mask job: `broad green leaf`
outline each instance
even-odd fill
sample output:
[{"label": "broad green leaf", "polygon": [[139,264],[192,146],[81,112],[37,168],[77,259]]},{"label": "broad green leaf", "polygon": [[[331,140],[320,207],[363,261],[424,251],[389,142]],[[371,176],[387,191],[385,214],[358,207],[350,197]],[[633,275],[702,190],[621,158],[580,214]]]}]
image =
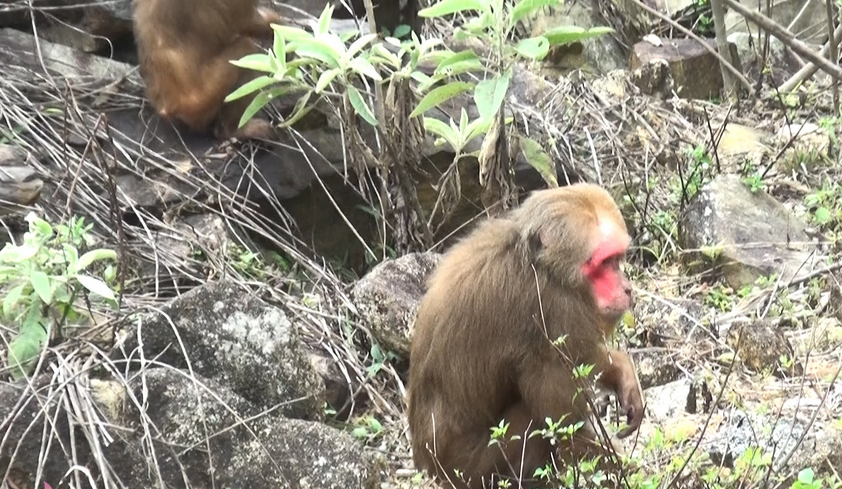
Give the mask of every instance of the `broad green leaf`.
[{"label": "broad green leaf", "polygon": [[395,29],[393,36],[397,38],[401,38],[410,33],[411,29],[409,25],[403,24],[399,24]]},{"label": "broad green leaf", "polygon": [[522,40],[515,46],[515,50],[523,57],[535,60],[543,59],[547,54],[549,50],[549,42],[545,36],[539,36]]},{"label": "broad green leaf", "polygon": [[359,74],[364,75],[376,81],[381,81],[382,78],[375,68],[371,64],[367,59],[358,57],[354,59],[350,62],[349,67],[354,71]]},{"label": "broad green leaf", "polygon": [[832,217],[830,211],[825,207],[818,207],[815,212],[815,219],[818,224],[825,224],[830,221]]},{"label": "broad green leaf", "polygon": [[9,343],[8,362],[11,372],[13,380],[17,380],[32,372],[34,365],[33,361],[37,358],[41,350],[41,346],[36,339],[27,335],[18,335]]},{"label": "broad green leaf", "polygon": [[418,16],[431,18],[438,17],[468,10],[482,10],[482,5],[480,0],[442,0],[427,8],[423,9],[418,12]]},{"label": "broad green leaf", "polygon": [[24,283],[14,287],[7,292],[3,300],[3,316],[10,319],[13,315],[13,309],[18,303],[21,297],[26,284]]},{"label": "broad green leaf", "polygon": [[337,52],[332,46],[321,39],[314,39],[300,42],[295,52],[299,56],[314,58],[328,65],[329,68],[336,68],[340,67],[339,63],[342,57],[341,52]]},{"label": "broad green leaf", "polygon": [[117,254],[114,250],[106,249],[96,249],[98,250],[93,250],[86,253],[79,259],[77,266],[77,272],[85,269],[92,263],[96,261],[105,260],[109,259],[113,260],[117,260]]},{"label": "broad green leaf", "polygon": [[265,92],[261,92],[257,94],[241,116],[238,127],[242,128],[247,122],[269,102],[270,96]]},{"label": "broad green leaf", "polygon": [[467,82],[457,81],[436,88],[432,90],[423,97],[410,115],[411,118],[424,113],[431,108],[435,107],[453,97],[473,88],[474,84]]},{"label": "broad green leaf", "polygon": [[468,124],[467,129],[463,135],[465,137],[465,141],[471,141],[475,137],[481,134],[487,133],[491,126],[493,119],[486,119],[478,118]]},{"label": "broad green leaf", "polygon": [[521,149],[529,164],[538,171],[550,187],[558,187],[555,166],[549,156],[536,141],[528,137],[520,135],[519,137]]},{"label": "broad green leaf", "polygon": [[368,34],[361,37],[354,41],[348,49],[346,55],[348,59],[352,58],[368,44],[373,40],[377,38],[377,34]]},{"label": "broad green leaf", "polygon": [[268,54],[254,53],[245,56],[237,60],[231,60],[230,63],[236,66],[256,71],[260,71],[269,73],[273,73],[274,71],[271,66],[270,60]]},{"label": "broad green leaf", "polygon": [[314,36],[310,33],[299,28],[277,24],[273,24],[272,29],[276,32],[282,35],[287,42],[286,51],[288,52],[294,47],[289,44],[300,41],[313,39]]},{"label": "broad green leaf", "polygon": [[441,60],[434,73],[442,73],[447,68],[452,65],[471,60],[479,60],[479,58],[475,52],[469,49],[454,53],[453,54]]},{"label": "broad green leaf", "polygon": [[357,89],[352,85],[348,85],[348,91],[349,99],[357,114],[358,114],[371,125],[376,127],[378,123],[374,115]]},{"label": "broad green leaf", "polygon": [[94,277],[86,275],[77,275],[76,278],[86,289],[92,293],[111,300],[116,301],[116,298],[111,290],[106,283]]},{"label": "broad green leaf", "polygon": [[53,229],[49,222],[33,214],[29,214],[33,216],[30,222],[30,230],[39,234],[47,238],[52,237],[53,233]]},{"label": "broad green leaf", "polygon": [[52,304],[53,296],[52,290],[49,278],[47,274],[40,270],[38,271],[33,271],[30,276],[30,281],[34,290],[45,304]]},{"label": "broad green leaf", "polygon": [[575,26],[561,26],[548,30],[543,34],[547,39],[551,46],[557,45],[561,45],[584,40],[596,37],[614,32],[614,30],[608,27],[594,27],[590,29],[586,29]]},{"label": "broad green leaf", "polygon": [[427,132],[438,136],[446,141],[454,150],[458,150],[459,142],[459,138],[455,131],[449,126],[440,120],[434,118],[424,117],[424,125]]},{"label": "broad green leaf", "polygon": [[321,93],[341,72],[340,68],[335,68],[323,72],[319,78],[315,87],[315,93]]},{"label": "broad green leaf", "polygon": [[488,119],[494,116],[500,108],[507,92],[511,76],[511,70],[507,70],[502,76],[494,78],[483,80],[477,84],[474,94],[474,99],[478,110],[482,119]]},{"label": "broad green leaf", "polygon": [[274,83],[279,82],[274,77],[263,75],[252,80],[246,83],[230,94],[224,99],[225,102],[229,102],[235,100],[259,90]]},{"label": "broad green leaf", "polygon": [[536,11],[544,6],[554,5],[560,2],[557,0],[520,0],[512,10],[512,24],[516,23],[528,15]]}]

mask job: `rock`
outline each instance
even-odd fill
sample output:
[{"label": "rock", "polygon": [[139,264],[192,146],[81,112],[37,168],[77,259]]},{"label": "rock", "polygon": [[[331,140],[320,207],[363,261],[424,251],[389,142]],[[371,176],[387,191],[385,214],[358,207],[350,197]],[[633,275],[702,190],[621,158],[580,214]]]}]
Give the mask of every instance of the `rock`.
[{"label": "rock", "polygon": [[680,235],[681,246],[689,250],[700,250],[687,255],[688,259],[697,263],[713,262],[715,270],[723,275],[728,284],[735,289],[754,283],[760,277],[778,273],[785,283],[794,277],[800,277],[810,272],[809,263],[810,254],[807,250],[810,241],[805,231],[805,226],[781,204],[762,190],[753,193],[741,181],[738,175],[729,174],[718,176],[698,192],[690,202],[683,217]]},{"label": "rock", "polygon": [[664,422],[681,415],[686,412],[688,396],[692,394],[691,387],[691,382],[688,378],[683,378],[664,385],[649,388],[645,390],[646,414],[650,421],[656,425]]},{"label": "rock", "polygon": [[65,12],[64,18],[48,18],[45,23],[38,31],[39,37],[49,41],[78,49],[85,52],[99,52],[110,48],[113,42],[122,40],[132,36],[132,18],[130,4],[130,0],[120,1],[89,5]]},{"label": "rock", "polygon": [[[777,419],[764,415],[751,414],[738,409],[733,409],[726,413],[722,423],[702,442],[702,446],[708,451],[713,464],[733,468],[735,460],[742,456],[750,448],[759,448],[763,454],[786,454],[795,448],[799,438],[804,432],[806,428],[803,423],[782,417]],[[777,467],[784,457],[773,457],[772,464]]]},{"label": "rock", "polygon": [[34,162],[33,156],[27,151],[17,146],[0,144],[0,215],[9,214],[22,214],[27,211],[16,206],[29,206],[35,203],[39,198],[44,185],[44,181],[32,166]]},{"label": "rock", "polygon": [[[150,370],[143,376],[136,377],[130,386],[138,400],[145,396],[149,399],[145,414],[159,432],[156,449],[158,454],[157,464],[167,485],[181,486],[182,466],[193,487],[211,488],[210,473],[216,487],[282,488],[306,489],[311,488],[338,489],[351,488],[374,489],[379,487],[379,473],[375,461],[364,453],[362,445],[346,433],[315,422],[287,419],[273,415],[259,416],[260,412],[213,380],[199,379],[204,388],[182,373],[160,368]],[[132,457],[120,472],[131,473],[136,482],[128,487],[148,487],[154,483],[154,473],[146,469],[144,461],[149,455],[142,448],[140,432],[137,436],[128,436],[122,440]],[[176,458],[168,446],[193,448]],[[136,422],[135,413],[130,410],[121,424],[126,425]],[[245,419],[250,419],[246,426],[238,425]],[[206,445],[207,434],[214,434]]]},{"label": "rock", "polygon": [[347,421],[356,412],[361,409],[368,399],[365,389],[359,389],[360,385],[353,372],[343,373],[339,364],[342,360],[333,358],[322,352],[310,351],[309,356],[310,362],[316,372],[321,378],[325,385],[325,398],[328,406],[335,411],[334,417],[339,420]]},{"label": "rock", "polygon": [[[11,458],[11,480],[18,487],[36,487],[45,482],[54,487],[66,487],[68,478],[81,469],[87,471],[98,485],[102,484],[102,468],[106,463],[111,476],[118,478],[122,487],[192,487],[202,489],[214,487],[247,487],[257,489],[285,489],[334,488],[379,489],[381,458],[366,453],[362,445],[349,434],[316,422],[282,418],[275,412],[266,413],[215,381],[170,368],[150,368],[131,378],[128,385],[116,380],[90,379],[84,371],[65,384],[50,383],[52,375],[41,376],[35,380],[35,387],[52,389],[51,396],[23,391],[24,382],[17,385],[0,384],[0,414],[14,443],[4,443],[0,449],[0,470],[5,471]],[[42,452],[43,430],[49,430],[51,441],[48,449]],[[71,439],[68,420],[74,420],[76,428],[75,438]],[[39,459],[44,461],[39,481],[35,479]],[[44,415],[48,412],[55,415],[46,429]],[[81,429],[91,423],[102,423],[97,430]],[[75,399],[74,409],[66,402],[71,392]],[[64,448],[73,446],[73,461]],[[91,446],[96,446],[100,453],[94,457]],[[83,475],[83,487],[91,487]]]},{"label": "rock", "polygon": [[368,328],[383,350],[394,353],[400,358],[408,360],[413,326],[418,305],[426,290],[426,279],[440,261],[441,255],[434,253],[412,253],[393,260],[388,260],[378,265],[356,283],[351,291],[351,297],[359,313],[363,325]]},{"label": "rock", "polygon": [[[626,59],[619,44],[610,33],[598,37],[551,48],[549,53],[542,63],[545,68],[565,74],[578,69],[598,76],[626,66]],[[593,14],[594,4],[581,2],[549,7],[538,10],[532,19],[524,19],[532,36],[537,36],[553,28],[572,26],[588,29],[601,26],[600,17]]]},{"label": "rock", "polygon": [[759,166],[772,152],[770,147],[767,143],[770,139],[771,135],[757,128],[733,122],[729,122],[725,127],[717,149],[721,164],[725,167],[736,172],[740,171],[747,162]]},{"label": "rock", "polygon": [[[633,46],[630,64],[637,85],[644,93],[668,95],[670,80],[678,96],[683,98],[698,99],[707,99],[718,97],[723,84],[719,60],[709,52],[695,40],[687,38],[674,39],[658,38],[655,43],[645,40],[637,43]],[[716,43],[710,39],[709,45],[716,50]],[[735,46],[729,44],[735,57],[737,56]]]},{"label": "rock", "polygon": [[[726,336],[726,342],[737,354],[743,365],[756,372],[761,373],[769,370],[776,376],[781,377],[792,374],[799,375],[803,374],[803,367],[796,359],[793,347],[780,329],[776,328],[767,320],[756,320],[751,322],[740,322],[732,324]],[[783,356],[794,363],[790,366],[783,365],[781,360]]]},{"label": "rock", "polygon": [[667,302],[655,300],[647,297],[635,298],[634,311],[636,323],[644,325],[644,334],[643,343],[648,346],[660,347],[675,343],[680,345],[685,343],[688,339],[701,339],[711,337],[707,327],[699,322],[704,315],[704,308],[700,303],[689,299],[671,299]]},{"label": "rock", "polygon": [[257,406],[268,408],[281,404],[280,413],[286,416],[305,419],[322,419],[324,403],[324,385],[314,370],[305,351],[300,344],[297,330],[281,309],[269,305],[229,283],[222,282],[207,284],[196,288],[162,307],[159,312],[142,315],[138,321],[130,321],[117,331],[117,343],[112,353],[113,358],[130,360],[134,369],[144,364],[139,358],[139,343],[145,361],[153,359],[176,368],[188,368],[198,374],[216,381]]},{"label": "rock", "polygon": [[680,370],[673,360],[662,351],[647,352],[643,353],[639,352],[631,352],[631,356],[636,367],[641,388],[646,389],[651,387],[665,385],[677,379],[681,374]]}]

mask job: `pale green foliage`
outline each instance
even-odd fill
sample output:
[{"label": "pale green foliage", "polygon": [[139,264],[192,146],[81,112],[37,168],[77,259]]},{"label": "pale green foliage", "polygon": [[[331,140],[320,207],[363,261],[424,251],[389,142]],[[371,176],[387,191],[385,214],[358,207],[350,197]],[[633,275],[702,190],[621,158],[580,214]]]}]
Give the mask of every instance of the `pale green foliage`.
[{"label": "pale green foliage", "polygon": [[85,225],[83,218],[72,218],[68,224],[54,227],[44,220],[31,213],[26,217],[30,227],[19,246],[9,242],[0,252],[0,283],[4,291],[2,314],[4,323],[17,326],[17,334],[9,344],[8,360],[14,379],[20,378],[34,367],[34,362],[48,342],[52,329],[68,321],[75,321],[82,314],[74,308],[74,302],[84,290],[101,298],[111,305],[116,305],[116,298],[108,283],[115,278],[115,269],[109,264],[99,277],[87,272],[94,262],[116,259],[116,252],[106,249],[94,249],[79,256],[79,249],[91,245],[91,238],[87,233],[92,225]]},{"label": "pale green foliage", "polygon": [[[292,114],[281,126],[292,125],[310,110],[312,95],[325,96],[329,93],[346,95],[355,113],[372,126],[377,126],[378,122],[366,98],[354,84],[355,80],[366,78],[377,84],[407,76],[416,82],[415,89],[423,95],[409,117],[417,117],[458,95],[471,90],[480,116],[478,120],[466,121],[465,113],[457,126],[452,120],[449,126],[433,118],[424,118],[425,127],[451,145],[457,153],[454,164],[458,162],[463,148],[472,138],[486,133],[503,106],[512,78],[512,65],[519,60],[539,61],[545,57],[551,47],[578,41],[612,32],[609,28],[584,29],[570,26],[554,28],[540,35],[513,43],[509,40],[518,23],[541,8],[560,4],[562,0],[525,0],[518,2],[499,0],[443,0],[418,13],[424,18],[475,12],[456,32],[456,38],[474,37],[494,48],[495,63],[482,59],[472,50],[454,52],[443,47],[439,39],[419,39],[414,32],[409,40],[402,41],[389,35],[383,41],[396,49],[397,54],[376,41],[377,36],[373,34],[362,36],[355,32],[340,36],[329,30],[333,7],[326,6],[311,32],[293,27],[274,25],[275,35],[273,49],[265,53],[252,54],[231,63],[241,67],[266,73],[236,90],[225,99],[230,101],[259,91],[239,121],[241,127],[272,99],[292,93],[301,93]],[[551,186],[557,186],[552,161],[537,142],[523,135],[518,135],[523,154]],[[476,84],[455,78],[468,72],[485,74]],[[421,62],[437,64],[431,77],[417,69]],[[381,74],[381,67],[392,71],[386,80]],[[395,36],[406,30],[398,27]],[[286,58],[295,54],[291,61]]]}]

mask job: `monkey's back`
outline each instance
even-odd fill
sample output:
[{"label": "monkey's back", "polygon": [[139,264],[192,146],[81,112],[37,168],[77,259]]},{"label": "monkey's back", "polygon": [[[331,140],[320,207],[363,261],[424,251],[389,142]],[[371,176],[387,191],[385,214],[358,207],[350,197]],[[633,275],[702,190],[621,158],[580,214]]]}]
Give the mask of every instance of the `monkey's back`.
[{"label": "monkey's back", "polygon": [[[524,265],[518,261],[515,247],[518,237],[517,229],[511,221],[504,218],[486,221],[447,252],[428,280],[428,289],[419,306],[411,349],[408,418],[416,464],[435,469],[424,445],[435,443],[440,455],[450,464],[470,463],[474,454],[462,452],[462,447],[484,445],[477,437],[487,437],[490,427],[512,402],[518,398],[514,376],[517,369],[515,353],[506,347],[514,342],[510,335],[523,330],[510,326],[529,319],[523,315],[533,302],[528,298],[516,296],[522,288]],[[510,304],[521,304],[515,307],[499,307]]]}]

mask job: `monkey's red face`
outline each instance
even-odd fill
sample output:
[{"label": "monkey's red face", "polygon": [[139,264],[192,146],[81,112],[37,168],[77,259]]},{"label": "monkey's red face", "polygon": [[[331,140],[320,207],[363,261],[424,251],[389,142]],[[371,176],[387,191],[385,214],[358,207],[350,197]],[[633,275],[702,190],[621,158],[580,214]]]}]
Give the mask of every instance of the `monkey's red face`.
[{"label": "monkey's red face", "polygon": [[597,305],[602,313],[609,317],[620,316],[631,307],[632,301],[630,283],[625,276],[620,267],[630,243],[630,239],[626,232],[611,221],[603,219],[600,224],[592,254],[582,266],[582,272],[591,285]]}]

